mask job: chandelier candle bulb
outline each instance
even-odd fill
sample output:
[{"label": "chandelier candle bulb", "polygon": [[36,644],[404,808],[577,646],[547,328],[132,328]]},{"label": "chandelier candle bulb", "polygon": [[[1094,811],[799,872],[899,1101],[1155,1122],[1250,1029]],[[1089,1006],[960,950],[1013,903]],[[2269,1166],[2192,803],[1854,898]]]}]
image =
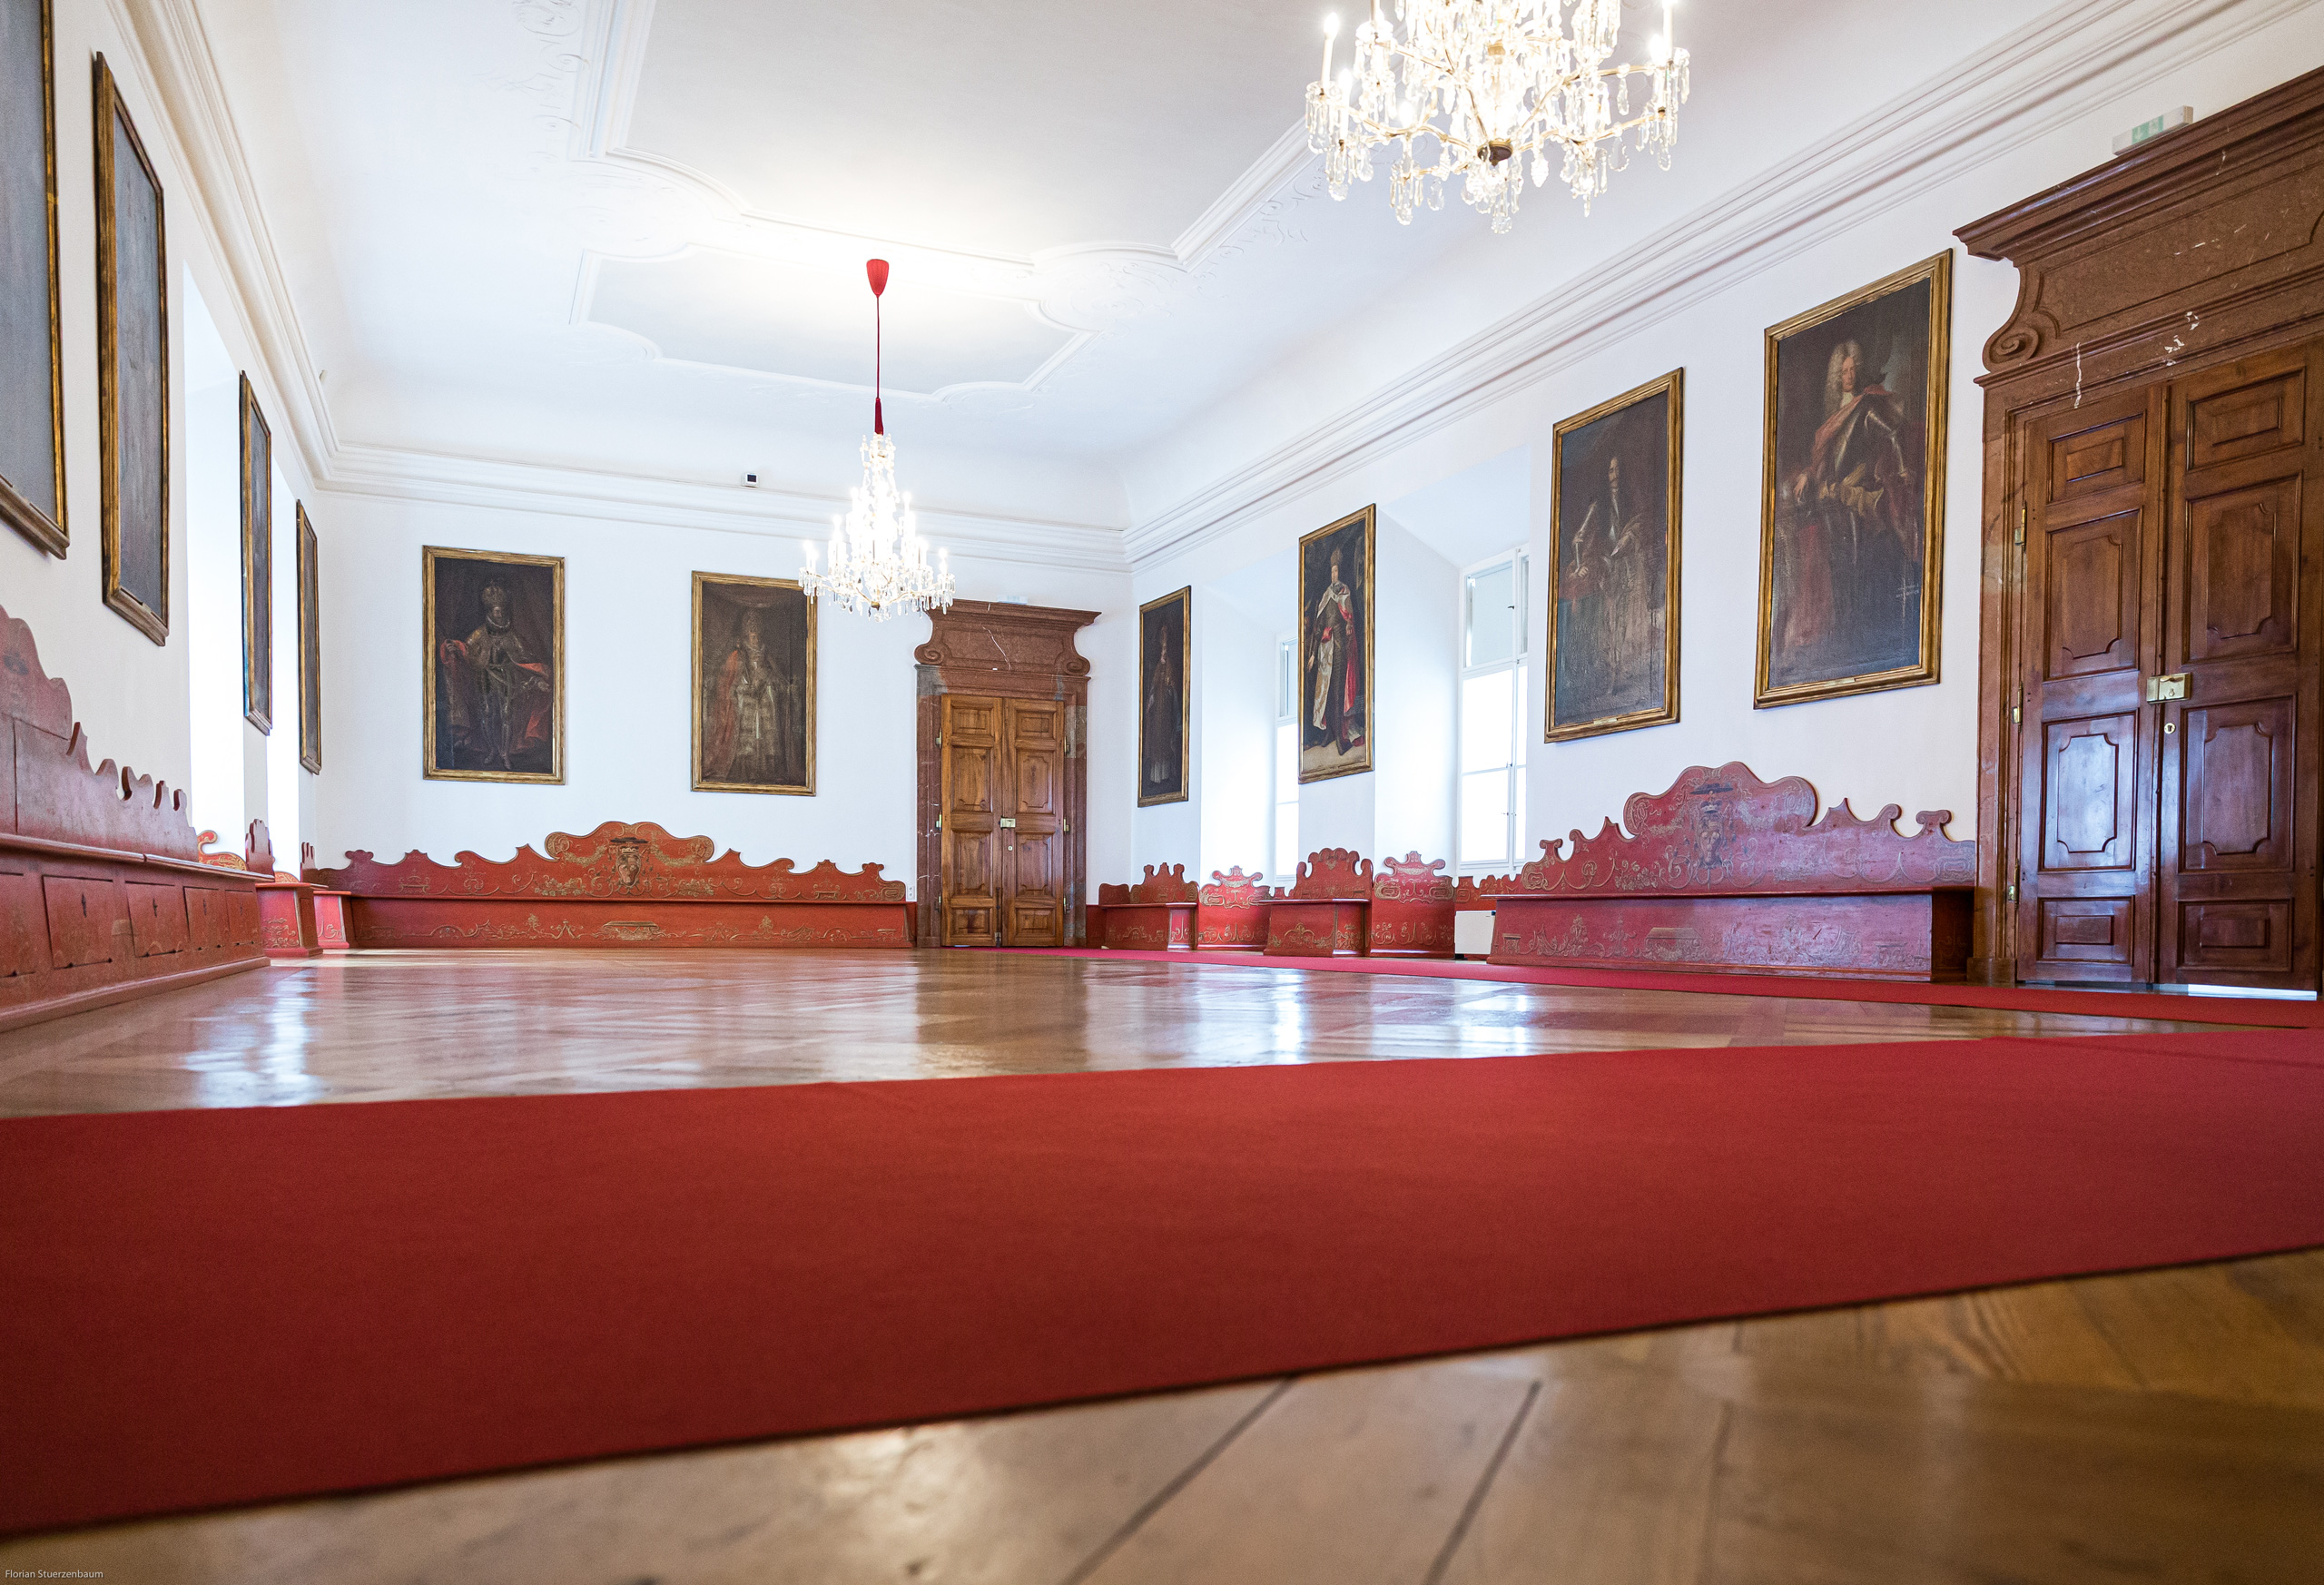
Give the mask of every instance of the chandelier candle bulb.
[{"label": "chandelier candle bulb", "polygon": [[[1334,199],[1344,198],[1350,179],[1371,180],[1373,150],[1392,144],[1391,205],[1402,223],[1422,204],[1439,209],[1446,183],[1458,180],[1464,201],[1488,216],[1496,233],[1511,230],[1529,162],[1537,186],[1547,182],[1551,150],[1560,155],[1561,178],[1587,210],[1627,155],[1630,137],[1667,169],[1676,139],[1675,110],[1689,94],[1689,53],[1676,45],[1672,0],[1665,0],[1663,34],[1650,41],[1646,64],[1610,64],[1619,39],[1621,0],[1424,0],[1399,7],[1403,38],[1374,0],[1371,20],[1357,28],[1355,64],[1334,79],[1331,66],[1337,16],[1327,17],[1322,73],[1306,95],[1310,149],[1324,155],[1326,185]],[[1436,158],[1424,167],[1413,157],[1415,142],[1435,139]],[[1630,78],[1643,78],[1648,103],[1633,115]]]}]

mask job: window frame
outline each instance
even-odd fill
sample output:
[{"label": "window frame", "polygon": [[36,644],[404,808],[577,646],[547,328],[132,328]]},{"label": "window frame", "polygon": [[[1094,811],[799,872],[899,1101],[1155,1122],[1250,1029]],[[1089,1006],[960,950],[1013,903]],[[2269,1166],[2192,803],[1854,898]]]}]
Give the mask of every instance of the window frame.
[{"label": "window frame", "polygon": [[[1270,877],[1275,882],[1287,885],[1293,881],[1300,858],[1296,833],[1298,822],[1297,733],[1299,694],[1295,634],[1285,634],[1278,637],[1276,666],[1276,706],[1269,748],[1270,778],[1272,792],[1267,827],[1267,854]],[[1281,867],[1280,822],[1286,806],[1290,809],[1293,824],[1291,863]],[[1285,785],[1281,749],[1282,732],[1288,725],[1294,733],[1294,751],[1288,787]]]},{"label": "window frame", "polygon": [[[1513,873],[1524,861],[1526,776],[1531,740],[1527,728],[1533,670],[1531,663],[1534,625],[1529,621],[1530,583],[1530,545],[1519,543],[1462,568],[1456,596],[1460,605],[1454,717],[1453,874],[1479,876],[1499,871]],[[1463,862],[1458,855],[1467,851],[1465,785],[1472,777],[1495,773],[1492,768],[1472,772],[1465,768],[1462,754],[1467,736],[1468,682],[1472,678],[1502,672],[1514,672],[1509,719],[1509,761],[1497,770],[1507,779],[1503,858]],[[1508,659],[1472,665],[1469,661],[1473,617],[1472,580],[1504,566],[1512,568],[1513,645]]]}]

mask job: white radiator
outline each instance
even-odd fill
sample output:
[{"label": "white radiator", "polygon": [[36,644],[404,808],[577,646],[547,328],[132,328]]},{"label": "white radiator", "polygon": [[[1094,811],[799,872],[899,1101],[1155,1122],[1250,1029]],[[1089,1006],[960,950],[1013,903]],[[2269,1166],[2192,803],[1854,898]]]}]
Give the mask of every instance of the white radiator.
[{"label": "white radiator", "polygon": [[1462,911],[1454,914],[1454,950],[1456,957],[1484,956],[1492,950],[1495,913],[1488,911]]}]

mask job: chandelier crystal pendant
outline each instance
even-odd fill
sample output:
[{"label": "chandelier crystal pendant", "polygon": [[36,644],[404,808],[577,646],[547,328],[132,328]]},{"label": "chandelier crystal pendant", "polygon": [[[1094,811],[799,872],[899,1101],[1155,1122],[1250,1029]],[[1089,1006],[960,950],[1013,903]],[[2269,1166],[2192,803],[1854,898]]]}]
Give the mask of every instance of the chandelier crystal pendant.
[{"label": "chandelier crystal pendant", "polygon": [[843,518],[835,518],[828,571],[817,572],[812,544],[800,580],[809,598],[829,597],[846,611],[884,621],[901,613],[921,613],[950,606],[956,587],[942,549],[931,566],[926,542],[919,536],[909,494],[896,488],[894,443],[885,435],[881,395],[882,329],[879,309],[891,270],[886,261],[867,261],[867,276],[875,301],[875,369],[873,433],[862,442],[863,481],[851,491],[851,509]]},{"label": "chandelier crystal pendant", "polygon": [[[1663,34],[1651,43],[1643,64],[1612,63],[1620,25],[1620,0],[1392,0],[1403,38],[1373,0],[1372,15],[1354,31],[1354,63],[1334,78],[1332,62],[1339,19],[1325,18],[1322,75],[1305,93],[1310,150],[1325,154],[1326,184],[1334,199],[1344,198],[1351,179],[1372,180],[1374,150],[1391,149],[1390,198],[1398,221],[1407,224],[1420,203],[1439,210],[1446,184],[1459,180],[1463,200],[1490,217],[1496,234],[1511,231],[1526,170],[1540,187],[1557,161],[1560,178],[1587,208],[1629,159],[1629,133],[1667,170],[1676,140],[1675,111],[1689,94],[1689,55],[1674,44],[1670,0],[1663,0]],[[1420,164],[1414,144],[1426,138],[1436,145],[1433,163]]]}]

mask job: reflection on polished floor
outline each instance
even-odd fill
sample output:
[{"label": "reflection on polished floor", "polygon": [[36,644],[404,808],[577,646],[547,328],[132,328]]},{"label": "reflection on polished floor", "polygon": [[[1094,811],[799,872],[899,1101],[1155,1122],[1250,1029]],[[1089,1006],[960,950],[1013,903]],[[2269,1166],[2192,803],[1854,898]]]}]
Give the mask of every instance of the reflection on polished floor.
[{"label": "reflection on polished floor", "polygon": [[973,952],[366,952],[245,976],[0,1036],[0,1116],[852,1080],[1350,1059],[1470,1057],[1566,1050],[1906,1040],[2199,1029],[2205,1025],[1959,1008],[1521,985],[1491,981],[977,953]]},{"label": "reflection on polished floor", "polygon": [[[2324,1579],[2324,1253],[2314,1253],[1610,1337],[920,1427],[627,1460],[0,1542],[0,1566],[171,1581],[753,1581],[1123,1585],[1128,1582],[1844,1581]],[[271,970],[0,1037],[0,1115],[330,1101],[1618,1048],[2089,1034],[2194,1026],[1984,1010],[931,951],[915,954],[373,954]]]}]

